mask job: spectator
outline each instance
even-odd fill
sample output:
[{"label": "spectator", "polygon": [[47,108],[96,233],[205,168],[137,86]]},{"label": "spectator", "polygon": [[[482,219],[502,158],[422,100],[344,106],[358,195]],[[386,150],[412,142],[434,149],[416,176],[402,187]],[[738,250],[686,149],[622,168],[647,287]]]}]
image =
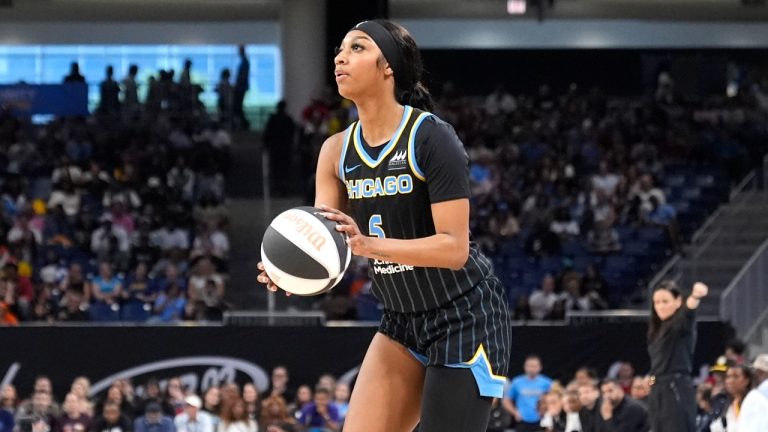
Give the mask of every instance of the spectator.
[{"label": "spectator", "polygon": [[551,256],[559,254],[561,249],[560,238],[554,233],[550,229],[549,223],[544,218],[535,224],[530,234],[526,240],[525,246],[525,250],[528,255],[537,257],[546,256]]},{"label": "spectator", "polygon": [[288,405],[288,412],[292,415],[298,420],[300,419],[303,408],[313,401],[313,396],[311,388],[307,385],[302,385],[297,388],[295,399]]},{"label": "spectator", "polygon": [[163,252],[167,254],[174,250],[183,251],[188,250],[190,246],[189,235],[187,230],[180,226],[179,221],[174,217],[172,216],[168,218],[164,227],[152,233],[153,243],[158,246]]},{"label": "spectator", "polygon": [[732,431],[735,425],[738,432],[739,420],[743,401],[754,385],[754,377],[752,372],[746,365],[735,365],[730,367],[726,373],[725,387],[730,398],[727,410],[710,425],[710,431],[717,432]]},{"label": "spectator", "polygon": [[163,291],[159,292],[154,304],[153,311],[154,314],[150,321],[157,322],[172,322],[180,320],[184,317],[185,306],[187,302],[182,294],[178,285],[174,284],[169,286],[167,291]]},{"label": "spectator", "polygon": [[582,432],[601,432],[603,427],[604,422],[601,415],[601,410],[600,393],[596,380],[591,380],[582,382],[578,386],[578,398],[581,408],[579,411],[579,418],[582,428]]},{"label": "spectator", "polygon": [[83,406],[79,395],[70,392],[66,395],[63,406],[63,413],[54,421],[53,428],[53,432],[86,432],[89,428],[91,419],[90,416],[82,412]]},{"label": "spectator", "polygon": [[203,229],[196,236],[192,245],[192,249],[190,253],[190,259],[193,260],[199,257],[206,257],[212,260],[216,263],[218,268],[226,268],[226,264],[229,256],[230,244],[227,234],[215,225],[209,224],[198,224]]},{"label": "spectator", "polygon": [[262,398],[265,399],[271,396],[280,396],[286,403],[295,401],[295,390],[288,386],[290,378],[287,368],[283,366],[276,366],[272,371],[269,389],[262,394]]},{"label": "spectator", "polygon": [[563,394],[559,391],[549,391],[542,397],[544,412],[540,422],[541,427],[547,432],[565,432],[566,416],[563,405]]},{"label": "spectator", "polygon": [[744,343],[740,340],[735,338],[730,340],[726,343],[724,356],[726,360],[731,364],[738,365],[744,364],[744,354],[746,347]]},{"label": "spectator", "polygon": [[629,200],[636,196],[640,199],[640,205],[641,217],[648,214],[652,210],[651,197],[656,197],[660,204],[666,203],[666,198],[664,192],[656,186],[655,188],[652,176],[648,174],[645,174],[641,176],[636,185],[635,184],[630,192]]},{"label": "spectator", "polygon": [[217,106],[218,110],[219,122],[224,125],[229,125],[232,118],[234,99],[234,90],[230,82],[231,74],[229,68],[224,68],[221,72],[219,81],[216,86],[216,92],[218,93]]},{"label": "spectator", "polygon": [[621,249],[618,232],[606,221],[599,222],[596,222],[593,230],[588,233],[588,240],[589,248],[593,253],[606,254],[620,251]]},{"label": "spectator", "polygon": [[106,75],[104,80],[100,84],[100,101],[98,111],[102,114],[109,115],[117,113],[120,108],[120,103],[119,99],[120,89],[119,84],[114,79],[114,70],[112,64],[106,67]]},{"label": "spectator", "polygon": [[132,430],[130,421],[121,410],[120,405],[115,402],[109,401],[104,404],[102,414],[93,419],[90,425],[89,432],[124,432]]},{"label": "spectator", "polygon": [[257,432],[259,429],[257,422],[249,417],[249,415],[246,402],[242,399],[238,398],[230,404],[222,409],[221,419],[216,432]]},{"label": "spectator", "polygon": [[17,408],[18,400],[17,396],[17,392],[15,386],[11,384],[5,384],[0,390],[0,409],[15,415]]},{"label": "spectator", "polygon": [[541,320],[548,319],[550,318],[555,305],[558,300],[558,296],[555,292],[555,280],[553,276],[548,274],[542,280],[540,289],[536,290],[530,295],[529,302],[531,314],[534,319]]},{"label": "spectator", "polygon": [[582,432],[582,428],[579,415],[581,407],[577,391],[569,391],[563,396],[564,404],[564,409],[566,417],[564,432]]},{"label": "spectator", "polygon": [[648,377],[640,375],[638,375],[633,378],[630,392],[630,396],[635,400],[641,403],[647,408],[648,398],[650,392],[650,388],[648,382]]},{"label": "spectator", "polygon": [[135,412],[135,408],[133,404],[125,395],[121,389],[121,385],[119,381],[114,381],[107,391],[106,395],[103,400],[98,403],[95,407],[95,412],[103,412],[105,406],[111,402],[120,406],[120,411],[123,415],[133,417],[133,413]]},{"label": "spectator", "polygon": [[122,103],[126,113],[131,114],[136,113],[140,108],[140,104],[138,98],[138,84],[136,80],[138,73],[138,66],[134,64],[129,65],[128,74],[122,81],[123,99]]},{"label": "spectator", "polygon": [[620,176],[610,171],[607,160],[603,159],[599,165],[599,171],[597,174],[593,175],[591,181],[593,190],[600,195],[607,196],[610,200],[615,196],[617,188],[622,180]]},{"label": "spectator", "polygon": [[160,384],[155,377],[151,377],[145,384],[144,395],[137,401],[136,408],[136,414],[141,416],[141,413],[145,413],[147,405],[154,402],[160,405],[163,415],[173,418],[176,414],[176,405],[173,404],[177,402],[179,407],[183,406],[183,395],[180,389],[180,382],[175,378],[171,378],[167,384],[167,398],[161,393]]},{"label": "spectator", "polygon": [[339,415],[340,420],[342,424],[346,416],[349,406],[349,400],[351,392],[350,389],[349,384],[340,382],[335,385],[333,405],[336,409]]},{"label": "spectator", "polygon": [[309,403],[302,408],[299,423],[308,428],[324,428],[329,430],[335,432],[340,430],[341,420],[335,407],[330,403],[331,399],[328,389],[320,387],[315,389],[313,402]]},{"label": "spectator", "polygon": [[296,422],[288,413],[285,400],[280,396],[273,395],[266,398],[263,402],[263,407],[261,416],[259,423],[266,432],[299,432]]},{"label": "spectator", "polygon": [[93,415],[93,407],[89,400],[89,397],[91,386],[90,380],[84,376],[79,376],[74,379],[70,388],[70,392],[75,394],[80,398],[81,412],[92,417]]},{"label": "spectator", "polygon": [[122,297],[124,288],[122,280],[114,275],[114,272],[110,263],[102,261],[99,265],[99,271],[98,275],[92,278],[90,282],[90,290],[95,300],[110,306],[117,305],[120,298]]},{"label": "spectator", "polygon": [[185,404],[183,412],[175,417],[174,422],[177,432],[214,432],[213,427],[213,422],[211,418],[207,413],[200,411],[202,406],[202,402],[198,396],[191,394],[184,399]]},{"label": "spectator", "polygon": [[290,192],[291,183],[285,178],[284,173],[292,171],[292,155],[294,154],[296,126],[293,120],[286,111],[286,105],[285,101],[280,101],[276,107],[276,112],[270,115],[264,130],[263,140],[265,148],[269,151],[271,190],[278,196],[284,196]]},{"label": "spectator", "polygon": [[221,393],[219,387],[214,385],[212,385],[206,389],[203,396],[203,406],[201,410],[209,414],[213,420],[214,428],[217,428],[220,421],[221,409]]},{"label": "spectator", "polygon": [[542,365],[539,356],[531,354],[526,357],[524,365],[524,374],[518,376],[513,379],[503,401],[504,408],[514,417],[517,423],[516,429],[518,432],[537,431],[541,420],[537,407],[542,396],[549,391],[552,385],[551,379],[541,374]]},{"label": "spectator", "polygon": [[246,119],[244,111],[244,101],[245,95],[249,88],[250,68],[250,63],[246,54],[246,49],[245,45],[239,45],[238,49],[239,51],[240,61],[235,80],[234,92],[233,109],[234,118],[237,128],[247,130],[251,127],[249,121]]},{"label": "spectator", "polygon": [[147,264],[144,262],[139,262],[134,269],[128,278],[125,284],[124,296],[129,299],[133,299],[145,303],[152,303],[156,296],[155,288],[153,279],[148,274]]},{"label": "spectator", "polygon": [[0,431],[13,431],[15,426],[15,421],[14,417],[12,413],[0,407]]},{"label": "spectator", "polygon": [[603,400],[600,406],[600,414],[606,427],[602,430],[613,432],[646,432],[650,431],[650,425],[647,411],[641,404],[626,396],[619,382],[614,379],[605,379],[601,386]]},{"label": "spectator", "polygon": [[261,402],[258,391],[253,383],[247,383],[243,385],[242,398],[245,404],[247,417],[252,421],[256,422],[260,416],[261,406]]},{"label": "spectator", "polygon": [[739,418],[738,428],[739,432],[753,432],[768,431],[768,354],[760,354],[755,359],[752,365],[754,373],[754,383],[757,385],[747,395],[742,403]]},{"label": "spectator", "polygon": [[608,294],[609,290],[608,284],[599,271],[598,267],[595,264],[591,263],[587,267],[582,282],[582,287],[583,291],[589,293],[593,292],[597,293],[599,297],[604,298]]},{"label": "spectator", "polygon": [[144,415],[137,418],[134,423],[134,432],[174,432],[176,431],[174,423],[172,418],[163,414],[160,404],[156,402],[149,402],[146,406]]},{"label": "spectator", "polygon": [[[208,307],[220,307],[222,301],[224,296],[225,286],[223,277],[217,272],[210,259],[206,257],[200,257],[194,265],[192,274],[189,279],[187,293],[191,302],[201,301]],[[209,289],[209,284],[213,286],[213,289]]]},{"label": "spectator", "polygon": [[70,65],[70,70],[69,74],[65,76],[63,82],[66,83],[85,83],[86,81],[84,76],[80,74],[79,65],[77,62],[72,62]]},{"label": "spectator", "polygon": [[127,232],[120,226],[113,225],[111,216],[108,213],[100,217],[101,226],[92,233],[90,242],[91,250],[97,257],[101,261],[107,261],[127,265],[128,255],[130,248],[130,239]]},{"label": "spectator", "polygon": [[696,389],[696,400],[697,408],[695,420],[695,428],[696,432],[710,432],[710,424],[720,415],[714,413],[711,401],[712,397],[712,386],[705,382],[700,384]]}]

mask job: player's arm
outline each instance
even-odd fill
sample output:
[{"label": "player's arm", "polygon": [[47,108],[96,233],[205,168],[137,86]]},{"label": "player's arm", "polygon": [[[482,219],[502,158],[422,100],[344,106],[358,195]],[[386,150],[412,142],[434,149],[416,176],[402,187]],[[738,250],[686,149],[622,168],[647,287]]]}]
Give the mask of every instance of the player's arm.
[{"label": "player's arm", "polygon": [[324,143],[319,153],[316,171],[316,181],[315,206],[324,205],[347,212],[347,193],[345,188],[338,175],[341,151],[343,144],[344,132],[340,132],[328,138]]},{"label": "player's arm", "polygon": [[355,255],[421,267],[437,267],[457,270],[463,267],[468,258],[469,248],[469,201],[465,198],[431,204],[436,234],[418,239],[397,239],[370,237],[363,233],[352,218],[334,208],[326,208],[328,218],[339,222],[338,230],[345,232],[349,238],[348,242]]}]

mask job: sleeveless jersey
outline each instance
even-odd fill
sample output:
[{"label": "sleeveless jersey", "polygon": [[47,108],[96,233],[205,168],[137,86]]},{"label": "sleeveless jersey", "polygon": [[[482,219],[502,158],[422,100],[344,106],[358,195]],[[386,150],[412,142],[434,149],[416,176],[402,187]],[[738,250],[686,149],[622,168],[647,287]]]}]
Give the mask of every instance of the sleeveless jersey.
[{"label": "sleeveless jersey", "polygon": [[[362,233],[372,236],[400,239],[413,239],[426,237],[436,234],[431,209],[433,203],[469,197],[468,159],[462,144],[451,126],[429,113],[405,105],[402,121],[391,139],[384,145],[373,147],[364,142],[359,121],[354,123],[346,130],[339,166],[339,177],[346,185],[351,216],[355,219]],[[369,274],[372,280],[372,292],[388,310],[407,313],[436,309],[470,290],[492,272],[489,260],[480,253],[476,244],[470,241],[469,257],[463,268],[456,271],[445,268],[419,267],[395,263],[380,259],[369,259]]]}]

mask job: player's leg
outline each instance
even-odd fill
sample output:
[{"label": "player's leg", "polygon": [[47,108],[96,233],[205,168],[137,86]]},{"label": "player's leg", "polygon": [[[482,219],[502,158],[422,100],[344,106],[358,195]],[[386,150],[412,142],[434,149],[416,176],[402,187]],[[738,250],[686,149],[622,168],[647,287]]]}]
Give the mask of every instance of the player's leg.
[{"label": "player's leg", "polygon": [[411,432],[419,421],[422,391],[426,370],[404,346],[381,333],[376,333],[367,351],[351,396],[349,409],[343,428],[344,432]]},{"label": "player's leg", "polygon": [[418,432],[442,432],[446,431],[465,432],[484,432],[487,427],[493,398],[481,396],[474,376],[470,369],[433,366],[427,368],[422,401],[422,414]]}]

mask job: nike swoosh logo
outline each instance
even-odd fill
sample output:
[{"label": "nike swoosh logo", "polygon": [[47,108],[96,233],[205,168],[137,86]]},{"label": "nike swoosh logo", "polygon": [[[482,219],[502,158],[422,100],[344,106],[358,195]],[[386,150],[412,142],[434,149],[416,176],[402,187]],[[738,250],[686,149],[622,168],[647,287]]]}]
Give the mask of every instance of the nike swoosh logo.
[{"label": "nike swoosh logo", "polygon": [[345,168],[344,169],[346,174],[347,174],[353,171],[361,166],[361,164],[359,164],[351,167],[345,166]]}]

